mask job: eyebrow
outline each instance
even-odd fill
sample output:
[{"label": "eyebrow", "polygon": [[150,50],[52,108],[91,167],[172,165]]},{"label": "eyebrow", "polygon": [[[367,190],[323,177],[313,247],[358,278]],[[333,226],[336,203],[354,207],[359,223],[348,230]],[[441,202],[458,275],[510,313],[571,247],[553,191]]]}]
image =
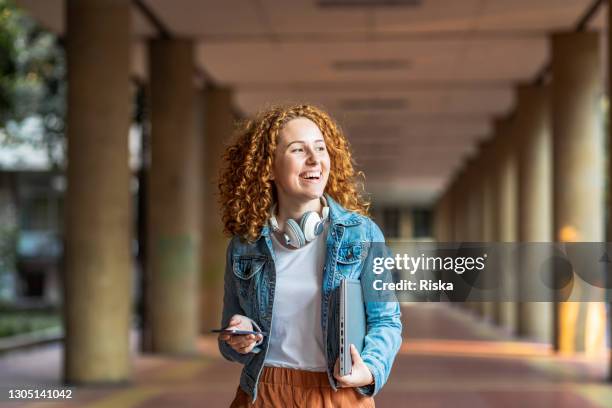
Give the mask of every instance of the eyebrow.
[{"label": "eyebrow", "polygon": [[[292,144],[296,143],[300,143],[304,144],[306,143],[302,140],[295,140],[297,141],[293,141],[288,144],[287,147],[288,149]],[[324,142],[324,139],[318,139],[313,142],[315,143]]]}]

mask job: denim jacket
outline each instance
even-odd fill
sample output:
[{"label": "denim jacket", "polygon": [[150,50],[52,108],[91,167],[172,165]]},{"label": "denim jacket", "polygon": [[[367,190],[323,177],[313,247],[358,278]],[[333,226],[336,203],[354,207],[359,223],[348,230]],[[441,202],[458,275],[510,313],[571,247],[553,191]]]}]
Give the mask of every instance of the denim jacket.
[{"label": "denim jacket", "polygon": [[[336,391],[337,385],[333,373],[334,365],[339,355],[339,342],[338,325],[339,307],[336,294],[341,280],[346,278],[359,279],[362,273],[372,273],[364,268],[371,242],[385,242],[382,233],[375,223],[365,216],[347,211],[326,194],[329,210],[329,225],[326,247],[327,252],[323,274],[321,297],[321,326],[326,346],[327,374],[331,387]],[[272,319],[276,278],[275,257],[270,236],[271,229],[267,225],[262,228],[260,237],[252,244],[235,237],[230,241],[227,252],[224,286],[224,301],[221,326],[226,328],[233,314],[240,314],[248,317],[253,321],[255,329],[271,334]],[[400,310],[398,302],[365,302],[367,331],[361,357],[374,376],[374,385],[356,388],[361,394],[372,396],[378,393],[387,380],[395,357],[401,345],[401,331]],[[268,337],[264,335],[264,340],[249,353],[241,354],[235,351],[224,341],[219,341],[219,349],[226,359],[244,364],[240,380],[240,387],[255,400],[257,396],[257,384],[262,371],[269,344]]]}]

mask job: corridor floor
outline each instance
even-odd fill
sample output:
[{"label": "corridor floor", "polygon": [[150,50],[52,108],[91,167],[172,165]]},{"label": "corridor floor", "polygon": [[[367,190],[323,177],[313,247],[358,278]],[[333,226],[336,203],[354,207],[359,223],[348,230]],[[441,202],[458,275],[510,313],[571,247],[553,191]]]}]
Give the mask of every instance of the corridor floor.
[{"label": "corridor floor", "polygon": [[[549,345],[519,342],[459,309],[439,304],[412,304],[403,307],[404,342],[388,383],[376,400],[377,407],[452,407],[456,408],[573,407],[612,407],[612,384],[605,384],[607,357],[592,358],[551,356]],[[74,399],[66,402],[8,402],[6,390],[18,385],[22,388],[43,388],[40,384],[57,385],[60,377],[62,348],[59,344],[43,346],[29,351],[16,352],[0,356],[0,388],[3,394],[0,407],[80,407],[95,408],[226,407],[234,396],[241,366],[226,361],[219,356],[214,337],[203,337],[200,341],[201,357],[193,359],[174,359],[134,354],[134,380],[130,385],[111,387],[83,387],[74,389]]]}]

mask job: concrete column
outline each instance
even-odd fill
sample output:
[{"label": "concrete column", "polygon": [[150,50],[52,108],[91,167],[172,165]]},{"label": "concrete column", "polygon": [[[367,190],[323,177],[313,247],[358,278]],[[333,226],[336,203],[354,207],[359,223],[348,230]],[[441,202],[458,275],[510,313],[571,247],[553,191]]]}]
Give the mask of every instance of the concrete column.
[{"label": "concrete column", "polygon": [[[486,158],[482,156],[482,152],[478,152],[474,160],[474,169],[470,181],[470,221],[472,232],[471,241],[480,243],[484,242],[483,232],[485,219],[483,218],[484,204],[485,204],[483,194],[484,187],[483,176],[483,170],[486,162]],[[486,307],[484,301],[475,302],[475,308],[478,315],[483,318],[485,317]]]},{"label": "concrete column", "polygon": [[232,107],[232,91],[227,88],[208,88],[203,92],[204,108],[204,138],[203,153],[205,166],[204,171],[203,205],[205,214],[203,226],[202,255],[202,281],[201,290],[202,296],[200,305],[202,313],[201,330],[205,332],[220,325],[221,318],[223,294],[223,278],[225,267],[228,238],[224,236],[220,209],[218,203],[218,177],[222,164],[222,156],[226,146],[231,139],[234,127],[234,113]]},{"label": "concrete column", "polygon": [[[496,193],[496,187],[497,181],[495,168],[497,164],[495,159],[494,140],[494,136],[486,141],[481,145],[480,154],[482,169],[482,188],[481,192],[482,196],[482,207],[481,236],[482,242],[488,243],[492,243],[496,241],[498,236],[498,197]],[[493,322],[497,313],[497,306],[496,302],[488,301],[483,303],[483,316],[485,320]],[[492,276],[485,275],[483,278],[486,284],[490,284]],[[489,273],[493,272],[489,270]]]},{"label": "concrete column", "polygon": [[455,183],[454,194],[456,206],[455,207],[455,242],[462,242],[467,240],[467,235],[466,231],[467,229],[466,214],[467,210],[466,199],[466,168],[465,165],[458,175]]},{"label": "concrete column", "polygon": [[[458,217],[458,238],[456,242],[472,242],[474,229],[473,224],[474,219],[473,212],[473,205],[471,183],[474,171],[474,159],[468,159],[465,164],[463,169],[457,179],[457,189]],[[476,313],[478,303],[466,301],[458,305],[462,308],[471,312]]]},{"label": "concrete column", "polygon": [[[435,210],[434,219],[435,230],[434,234],[437,242],[441,248],[445,248],[449,243],[453,242],[452,234],[453,230],[452,223],[453,223],[452,192],[452,184],[449,183],[446,189],[438,200]],[[439,276],[444,279],[448,277],[442,272]],[[438,255],[442,256],[445,254],[441,251]]]},{"label": "concrete column", "polygon": [[147,306],[150,313],[149,341],[146,348],[152,352],[177,355],[194,354],[198,332],[198,277],[201,228],[200,221],[201,189],[200,136],[197,131],[196,96],[193,81],[194,70],[192,41],[186,40],[155,40],[150,43],[151,117],[151,167],[149,175],[149,207],[148,222],[150,234],[149,247]]},{"label": "concrete column", "polygon": [[130,170],[128,166],[128,134],[131,112],[131,99],[129,82],[130,22],[130,2],[126,0],[69,0],[66,4],[66,45],[68,76],[67,119],[68,158],[65,224],[65,345],[64,378],[67,383],[110,383],[127,381],[131,375],[128,342],[131,318],[132,286],[131,241]]},{"label": "concrete column", "polygon": [[433,235],[434,239],[438,242],[443,242],[444,237],[445,235],[444,231],[445,217],[446,192],[443,191],[438,197],[434,206],[433,217]]},{"label": "concrete column", "polygon": [[[517,174],[515,144],[516,135],[513,128],[513,120],[510,118],[501,120],[496,123],[496,146],[498,167],[497,172],[498,182],[497,186],[498,214],[498,231],[497,241],[504,243],[511,243],[516,241],[517,233],[517,222],[516,218],[517,206]],[[500,292],[501,299],[512,299],[516,292],[516,260],[510,251],[504,250],[501,259],[500,272]],[[516,330],[516,303],[511,301],[498,302],[498,313],[496,321],[511,332]]]},{"label": "concrete column", "polygon": [[483,242],[492,242],[496,240],[498,234],[497,230],[496,215],[498,206],[497,203],[497,197],[495,187],[497,183],[494,170],[496,165],[494,145],[494,136],[482,143],[480,150],[481,163],[482,167],[482,213],[481,234]]},{"label": "concrete column", "polygon": [[[448,191],[450,204],[449,215],[450,217],[448,242],[454,245],[456,245],[462,241],[462,227],[461,223],[463,218],[462,209],[463,196],[460,190],[463,170],[459,170],[455,175],[449,187]],[[441,275],[441,279],[451,279],[450,273],[455,273],[453,272],[443,271]],[[450,307],[462,307],[462,304],[454,303],[450,303]]]},{"label": "concrete column", "polygon": [[[552,110],[553,132],[553,174],[554,238],[559,241],[600,242],[604,239],[604,146],[601,107],[601,100],[603,93],[603,84],[600,59],[599,34],[594,32],[556,33],[552,38]],[[603,333],[600,329],[588,331],[587,322],[603,321],[605,314],[604,304],[566,302],[557,304],[556,311],[555,349],[562,352],[583,351],[589,352],[603,347]],[[588,290],[588,288],[574,286],[574,290]]]},{"label": "concrete column", "polygon": [[450,236],[451,230],[451,205],[449,187],[440,197],[436,203],[434,217],[434,235],[437,242],[443,243],[453,241]]},{"label": "concrete column", "polygon": [[[520,260],[519,292],[524,295],[539,284],[539,260],[544,246],[535,244],[528,247],[523,243],[544,243],[552,241],[552,179],[550,101],[549,86],[537,86],[523,85],[518,88],[517,97],[517,131],[519,151],[518,160],[518,239],[523,245],[522,256]],[[552,342],[553,315],[552,298],[545,302],[518,302],[518,334],[544,342]]]},{"label": "concrete column", "polygon": [[448,185],[445,192],[445,199],[447,204],[446,217],[447,222],[446,233],[445,237],[447,242],[454,242],[454,216],[456,201],[454,195],[454,190],[455,180],[451,177],[449,179]]},{"label": "concrete column", "polygon": [[400,210],[399,230],[399,238],[405,240],[412,240],[414,237],[414,219],[413,215],[412,208],[402,208]]},{"label": "concrete column", "polygon": [[451,234],[452,242],[459,243],[462,239],[461,225],[462,216],[461,212],[462,200],[462,196],[460,192],[461,172],[455,176],[451,186],[452,206],[452,229],[451,227],[452,233]]},{"label": "concrete column", "polygon": [[477,166],[475,158],[470,158],[466,164],[463,183],[465,187],[464,197],[465,207],[465,242],[473,242],[477,241],[478,226],[477,213],[478,207],[476,198],[474,194],[476,187],[475,173],[477,172],[476,166]]},{"label": "concrete column", "polygon": [[[452,191],[453,197],[453,244],[458,245],[466,240],[466,199],[465,178],[466,170],[465,165],[458,173],[453,183],[453,187]],[[460,303],[452,303],[451,306],[469,310],[469,308],[465,302]],[[447,271],[446,274],[449,275],[455,273]]]},{"label": "concrete column", "polygon": [[[477,157],[473,157],[467,163],[465,176],[466,190],[466,194],[464,199],[466,208],[465,214],[466,228],[466,237],[465,241],[474,243],[480,241],[480,221],[481,206],[479,192],[480,174],[479,163]],[[478,315],[482,315],[481,302],[467,302],[466,306],[473,312]]]},{"label": "concrete column", "polygon": [[452,237],[453,232],[452,229],[452,207],[453,205],[452,196],[449,188],[445,193],[444,199],[443,210],[443,215],[442,219],[444,223],[443,227],[441,229],[441,235],[443,238],[444,242],[452,242],[453,238]]},{"label": "concrete column", "polygon": [[[612,242],[612,187],[612,165],[611,161],[612,147],[612,126],[609,125],[612,121],[610,120],[611,116],[610,101],[612,98],[612,63],[610,63],[610,57],[612,54],[612,29],[609,28],[612,26],[612,8],[608,4],[607,45],[607,50],[608,60],[606,65],[607,69],[606,75],[607,83],[607,90],[608,106],[607,119],[608,123],[607,130],[607,144],[606,155],[607,169],[606,173],[607,179],[606,192],[607,196],[606,205],[606,217],[607,221],[606,230],[606,242]],[[612,338],[612,316],[609,312],[607,316],[608,338]],[[612,382],[612,352],[609,357],[608,368],[608,382]],[[612,305],[609,301],[607,305],[609,311]]]}]

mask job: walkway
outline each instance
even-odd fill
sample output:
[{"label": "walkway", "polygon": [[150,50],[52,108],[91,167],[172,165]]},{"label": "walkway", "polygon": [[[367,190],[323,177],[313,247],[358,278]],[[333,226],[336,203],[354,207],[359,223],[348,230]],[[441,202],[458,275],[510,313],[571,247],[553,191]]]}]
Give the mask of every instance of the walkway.
[{"label": "walkway", "polygon": [[[584,357],[563,358],[550,356],[549,348],[543,344],[517,342],[457,309],[437,304],[421,304],[404,307],[405,341],[388,384],[376,399],[377,407],[444,407],[495,408],[527,407],[550,408],[579,407],[583,408],[612,406],[612,386],[604,383],[606,364],[605,358],[589,360]],[[239,374],[240,366],[227,362],[217,355],[215,338],[203,337],[200,343],[202,357],[195,359],[172,359],[139,355],[134,360],[135,381],[130,386],[107,388],[80,388],[75,391],[76,399],[66,403],[16,403],[0,402],[0,407],[46,407],[127,408],[184,407],[226,407],[233,397]],[[38,347],[31,351],[22,351],[0,357],[0,384],[4,386],[14,384],[57,384],[60,373],[61,346],[57,344]]]}]

